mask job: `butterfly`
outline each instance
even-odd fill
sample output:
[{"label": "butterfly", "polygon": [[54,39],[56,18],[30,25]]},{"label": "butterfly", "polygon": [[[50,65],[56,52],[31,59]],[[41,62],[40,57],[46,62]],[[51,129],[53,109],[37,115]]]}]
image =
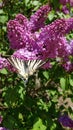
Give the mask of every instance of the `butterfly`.
[{"label": "butterfly", "polygon": [[9,57],[11,58],[8,58],[9,63],[14,67],[19,75],[20,75],[21,79],[25,81],[26,84],[30,75],[31,77],[37,70],[38,69],[44,64],[45,64],[45,62],[41,60],[31,60],[25,61],[21,59],[17,58],[13,56]]}]

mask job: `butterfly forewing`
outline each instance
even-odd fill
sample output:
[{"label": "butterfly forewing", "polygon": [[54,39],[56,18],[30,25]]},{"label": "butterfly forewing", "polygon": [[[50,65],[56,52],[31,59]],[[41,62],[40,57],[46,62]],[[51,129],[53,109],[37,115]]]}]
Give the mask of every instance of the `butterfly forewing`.
[{"label": "butterfly forewing", "polygon": [[[26,75],[28,75],[28,69],[27,69],[28,67],[27,67],[26,62],[24,62],[23,60],[16,58],[12,56],[10,58],[8,58],[9,63],[15,68],[20,76],[26,79]],[[26,73],[27,73],[27,74]]]},{"label": "butterfly forewing", "polygon": [[9,63],[18,70],[19,70],[19,66],[16,58],[11,56],[12,57],[8,58]]}]

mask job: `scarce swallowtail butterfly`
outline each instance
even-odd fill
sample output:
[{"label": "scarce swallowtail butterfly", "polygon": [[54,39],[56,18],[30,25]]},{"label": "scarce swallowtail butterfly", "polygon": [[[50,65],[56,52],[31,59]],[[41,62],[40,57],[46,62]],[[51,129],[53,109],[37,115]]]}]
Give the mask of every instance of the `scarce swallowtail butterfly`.
[{"label": "scarce swallowtail butterfly", "polygon": [[29,76],[33,75],[39,67],[41,67],[44,63],[45,65],[45,62],[41,60],[31,60],[25,61],[21,59],[16,58],[12,56],[9,58],[8,59],[9,63],[15,68],[17,72],[20,76],[23,81],[24,79],[25,85],[27,83]]}]

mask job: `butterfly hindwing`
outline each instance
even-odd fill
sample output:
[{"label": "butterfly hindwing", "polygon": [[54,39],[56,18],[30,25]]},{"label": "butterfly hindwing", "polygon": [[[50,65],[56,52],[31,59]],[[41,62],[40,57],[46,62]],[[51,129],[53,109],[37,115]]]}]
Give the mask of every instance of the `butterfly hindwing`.
[{"label": "butterfly hindwing", "polygon": [[[28,65],[29,75],[33,75],[40,66],[41,63],[42,65],[42,61],[40,60],[33,60],[29,62],[28,61]],[[29,65],[29,63],[30,63],[30,64]]]}]

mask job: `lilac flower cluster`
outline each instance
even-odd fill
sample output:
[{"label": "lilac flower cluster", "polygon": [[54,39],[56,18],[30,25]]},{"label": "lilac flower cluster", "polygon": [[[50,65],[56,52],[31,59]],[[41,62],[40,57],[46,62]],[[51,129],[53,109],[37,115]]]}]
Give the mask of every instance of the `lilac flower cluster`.
[{"label": "lilac flower cluster", "polygon": [[65,14],[69,14],[70,10],[70,9],[73,5],[73,0],[59,0],[59,2],[63,5],[62,10]]},{"label": "lilac flower cluster", "polygon": [[[47,58],[65,57],[66,56],[70,53],[69,46],[65,37],[62,36],[67,33],[71,30],[73,25],[72,26],[73,19],[69,19],[65,20],[66,19],[59,19],[61,20],[57,20],[50,24],[45,26],[45,27],[40,29],[40,32],[36,31],[38,32],[31,33],[30,31],[31,35],[35,38],[34,39],[32,43],[31,37],[28,33],[30,39],[29,38],[28,43],[27,45],[24,39],[25,45],[23,44],[25,46],[21,47],[20,44],[19,40],[20,41],[19,36],[18,38],[18,42],[16,44],[15,46],[15,44],[16,43],[12,42],[13,44],[13,48],[15,48],[17,49],[17,52],[16,50],[13,55],[18,58],[25,60],[29,60],[40,59],[45,60]],[[15,36],[16,35],[12,35],[14,39]],[[27,38],[26,34],[24,34],[26,38]],[[10,28],[10,24],[8,27]],[[17,48],[16,47],[17,44],[18,45]],[[48,63],[48,67],[49,69],[49,65]],[[10,33],[12,33],[11,30]],[[11,22],[10,20],[9,23]],[[28,32],[28,30],[26,31]],[[8,33],[9,35],[9,32]],[[21,49],[18,49],[19,48]]]},{"label": "lilac flower cluster", "polygon": [[32,35],[28,30],[24,29],[24,25],[23,27],[20,23],[19,25],[19,21],[15,20],[10,20],[8,23],[8,37],[11,44],[11,48],[16,49],[22,48],[26,46],[25,45],[29,43],[30,44],[29,42],[32,42],[33,45],[34,39]]},{"label": "lilac flower cluster", "polygon": [[[59,55],[60,51],[62,51],[62,54],[66,52],[67,53],[66,49],[65,49],[67,45],[66,42],[65,38],[63,36],[71,30],[72,30],[73,26],[73,18],[70,19],[66,19],[68,20],[62,19],[56,20],[52,23],[49,25],[44,25],[46,26],[42,28],[41,27],[40,32],[33,32],[35,33],[28,32],[29,29],[26,30],[22,28],[22,25],[21,28],[16,20],[12,20],[11,22],[11,19],[8,23],[8,35],[11,45],[12,48],[14,49],[20,49],[20,50],[17,51],[17,54],[19,55],[18,53],[22,53],[24,53],[22,54],[25,55],[25,53],[27,53],[26,54],[28,58],[28,53],[32,54],[31,55],[30,60],[34,52],[35,56],[35,57],[33,55],[33,58],[37,58],[37,56],[43,59],[48,58],[54,58]],[[15,51],[14,55],[16,55],[16,53]],[[21,50],[22,47],[22,52],[21,51]],[[22,43],[21,41],[22,38]],[[26,58],[25,59],[26,61]]]},{"label": "lilac flower cluster", "polygon": [[[63,58],[62,65],[64,69],[68,72],[72,72],[73,70],[73,64],[71,60],[71,57],[73,57],[73,40],[71,40],[68,45],[67,48],[68,46],[67,50],[68,48],[69,55]],[[69,59],[69,57],[70,57],[70,58]]]},{"label": "lilac flower cluster", "polygon": [[36,39],[34,38],[36,38],[34,34],[32,33],[36,31],[37,31],[41,28],[45,26],[45,24],[44,24],[47,17],[47,13],[50,11],[50,7],[47,5],[42,7],[37,11],[37,12],[30,17],[30,20],[27,19],[24,15],[20,14],[18,14],[14,20],[11,20],[9,21],[7,27],[8,25],[8,37],[11,44],[11,48],[16,49],[22,48],[26,46],[24,45],[30,46],[35,43]]},{"label": "lilac flower cluster", "polygon": [[[8,35],[8,36],[10,43],[10,47],[16,51],[13,54],[13,56],[19,58],[19,59],[28,60],[40,59],[44,60],[48,58],[50,59],[59,57],[64,59],[70,55],[72,55],[73,54],[72,43],[72,41],[70,45],[69,43],[65,37],[65,35],[69,33],[73,28],[73,18],[63,19],[58,19],[53,22],[52,23],[47,25],[45,23],[45,19],[46,21],[48,11],[50,11],[50,7],[48,5],[44,5],[46,6],[43,6],[37,11],[32,15],[31,16],[29,20],[23,15],[21,14],[16,15],[15,19],[14,20],[10,20],[7,25]],[[50,67],[50,63],[49,62],[43,67],[48,68]],[[11,68],[9,64],[7,62],[7,65],[9,69]],[[0,67],[1,68],[6,67],[2,65],[2,67]],[[69,64],[68,60],[67,59],[67,64]],[[62,67],[66,68],[65,65]],[[2,63],[0,59],[0,64]],[[4,61],[3,62],[4,64]]]},{"label": "lilac flower cluster", "polygon": [[70,128],[73,128],[73,120],[67,115],[62,115],[61,117],[60,115],[59,121],[62,126],[68,128],[66,127]]},{"label": "lilac flower cluster", "polygon": [[41,28],[45,26],[45,21],[47,17],[47,14],[50,10],[50,6],[49,8],[47,4],[46,6],[42,6],[39,10],[32,15],[31,15],[30,19],[30,23],[29,23],[31,27],[31,31],[33,32],[37,31]]}]

